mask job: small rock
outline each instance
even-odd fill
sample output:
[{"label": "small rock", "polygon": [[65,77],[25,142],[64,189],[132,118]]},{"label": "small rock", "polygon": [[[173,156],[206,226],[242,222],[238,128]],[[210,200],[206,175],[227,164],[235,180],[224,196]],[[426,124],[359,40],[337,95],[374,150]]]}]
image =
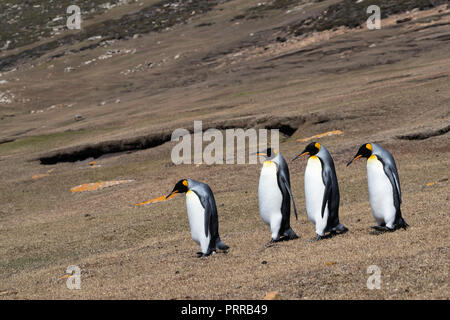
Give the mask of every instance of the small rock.
[{"label": "small rock", "polygon": [[403,19],[400,19],[396,20],[396,23],[399,24],[407,22],[412,20],[412,19],[411,17],[407,17]]},{"label": "small rock", "polygon": [[288,40],[284,37],[278,37],[277,36],[276,41],[279,42],[283,43],[287,41]]},{"label": "small rock", "polygon": [[261,264],[266,265],[268,262],[264,260],[264,261],[261,262]]},{"label": "small rock", "polygon": [[133,37],[133,39],[137,39],[141,37],[141,35],[139,34],[134,34]]},{"label": "small rock", "polygon": [[76,121],[80,121],[84,119],[85,118],[81,115],[77,114],[76,116],[75,114],[75,119]]},{"label": "small rock", "polygon": [[100,35],[96,36],[94,36],[87,39],[89,41],[93,41],[101,39],[103,37]]}]

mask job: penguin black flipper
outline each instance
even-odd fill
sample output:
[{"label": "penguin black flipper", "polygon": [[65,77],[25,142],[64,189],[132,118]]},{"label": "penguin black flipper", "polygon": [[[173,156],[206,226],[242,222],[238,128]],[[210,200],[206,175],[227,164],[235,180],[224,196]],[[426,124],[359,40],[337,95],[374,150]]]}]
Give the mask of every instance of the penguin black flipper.
[{"label": "penguin black flipper", "polygon": [[[280,157],[277,179],[278,177],[278,184],[280,188],[281,189],[284,185],[284,187],[289,194],[290,201],[292,201],[294,212],[297,220],[298,220],[298,216],[296,208],[294,199],[291,191],[290,184],[290,176],[288,166],[284,158],[280,153],[279,157]],[[289,210],[290,212],[290,206],[288,206]],[[289,201],[288,199],[288,203],[289,205]],[[284,203],[284,198],[283,201]]]},{"label": "penguin black flipper", "polygon": [[395,222],[395,229],[401,227],[407,229],[408,225],[402,217],[401,210],[400,206],[402,202],[402,199],[399,179],[398,172],[395,163],[390,158],[378,157],[378,159],[383,165],[383,169],[391,184],[392,185],[393,193],[394,206],[396,211]]},{"label": "penguin black flipper", "polygon": [[328,180],[327,183],[325,179],[324,178],[324,183],[325,187],[323,199],[322,204],[321,214],[322,218],[324,217],[324,213],[327,203],[331,202],[330,201],[331,190],[331,186]]},{"label": "penguin black flipper", "polygon": [[283,184],[285,189],[286,189],[289,194],[290,198],[290,199],[292,202],[294,211],[296,218],[296,220],[298,220],[298,216],[295,203],[291,189],[289,184],[286,180],[286,178],[282,175],[280,175],[280,180],[281,184]]},{"label": "penguin black flipper", "polygon": [[323,183],[325,187],[323,199],[322,204],[321,213],[322,219],[324,216],[325,209],[328,203],[328,213],[327,226],[326,230],[329,231],[339,225],[339,219],[338,214],[340,197],[338,184],[333,162],[328,160],[328,165],[325,166],[323,161],[320,157],[322,164],[322,177]]},{"label": "penguin black flipper", "polygon": [[291,191],[290,184],[290,179],[289,170],[286,162],[284,158],[279,154],[280,160],[278,165],[277,163],[277,182],[280,189],[282,193],[282,208],[281,206],[282,219],[280,231],[280,236],[286,236],[290,239],[297,239],[298,235],[294,232],[290,226],[290,202],[292,201],[294,212],[297,220],[298,220],[298,216],[293,196]]},{"label": "penguin black flipper", "polygon": [[200,188],[191,189],[197,194],[204,209],[204,229],[206,237],[210,236],[210,240],[209,251],[214,251],[216,247],[216,243],[218,236],[218,219],[217,210],[214,197],[212,192],[210,188],[205,184]]},{"label": "penguin black flipper", "polygon": [[209,187],[205,183],[202,190],[194,190],[198,196],[203,207],[205,211],[204,212],[205,215],[204,220],[205,235],[207,238],[210,234],[210,243],[209,248],[211,252],[217,249],[223,250],[225,251],[229,249],[227,245],[221,241],[218,230],[218,215],[215,200],[213,193]]}]

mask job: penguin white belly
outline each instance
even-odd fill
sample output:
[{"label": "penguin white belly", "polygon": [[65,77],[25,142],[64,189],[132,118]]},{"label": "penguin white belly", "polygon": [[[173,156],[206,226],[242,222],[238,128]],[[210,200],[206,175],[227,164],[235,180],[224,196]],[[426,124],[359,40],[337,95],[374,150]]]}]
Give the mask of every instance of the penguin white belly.
[{"label": "penguin white belly", "polygon": [[273,240],[278,240],[279,236],[279,232],[281,225],[282,218],[281,209],[283,197],[280,189],[278,185],[277,172],[277,168],[275,163],[271,161],[265,161],[261,172],[258,190],[258,199],[260,214],[263,221],[270,226]]},{"label": "penguin white belly", "polygon": [[391,184],[383,169],[383,164],[378,160],[376,156],[371,156],[367,162],[367,173],[369,197],[373,215],[378,225],[385,225],[390,228],[393,228],[396,210],[394,204],[393,193],[393,189]]},{"label": "penguin white belly", "polygon": [[315,224],[317,234],[323,236],[326,228],[328,217],[328,205],[326,205],[323,218],[321,213],[325,187],[322,176],[322,165],[320,159],[316,156],[311,156],[308,160],[305,172],[305,191],[306,209],[309,220]]},{"label": "penguin white belly", "polygon": [[186,205],[191,232],[192,239],[201,246],[201,251],[206,254],[207,253],[210,240],[210,234],[208,231],[208,237],[205,236],[205,211],[198,196],[192,191],[188,191],[186,194]]}]

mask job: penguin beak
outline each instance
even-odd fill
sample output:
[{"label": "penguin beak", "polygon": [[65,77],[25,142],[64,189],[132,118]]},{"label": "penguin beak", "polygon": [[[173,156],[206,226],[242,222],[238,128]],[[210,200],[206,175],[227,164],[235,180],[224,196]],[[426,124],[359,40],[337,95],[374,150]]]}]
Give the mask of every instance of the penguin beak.
[{"label": "penguin beak", "polygon": [[347,163],[347,167],[355,160],[356,160],[362,157],[362,155],[356,155],[352,160]]},{"label": "penguin beak", "polygon": [[267,157],[267,154],[262,152],[258,152],[255,154],[259,156],[263,156]]},{"label": "penguin beak", "polygon": [[168,197],[172,197],[171,196],[176,194],[180,192],[177,190],[173,190],[170,194],[165,197],[166,200],[170,198]]},{"label": "penguin beak", "polygon": [[305,151],[301,153],[295,157],[290,161],[292,161],[296,160],[296,159],[304,156],[309,154],[309,152],[305,152]]}]

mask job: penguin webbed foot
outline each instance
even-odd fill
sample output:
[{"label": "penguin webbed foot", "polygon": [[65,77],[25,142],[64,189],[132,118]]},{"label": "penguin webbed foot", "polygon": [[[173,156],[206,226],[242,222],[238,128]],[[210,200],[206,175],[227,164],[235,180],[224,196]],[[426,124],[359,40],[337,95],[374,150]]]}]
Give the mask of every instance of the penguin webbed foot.
[{"label": "penguin webbed foot", "polygon": [[197,254],[197,258],[204,258],[208,257],[213,253],[216,251],[210,251],[206,253],[200,252],[195,253]]},{"label": "penguin webbed foot", "polygon": [[375,230],[374,231],[372,234],[377,235],[388,232],[393,232],[397,229],[393,228],[390,228],[386,226],[382,226],[377,225],[375,226],[371,226],[371,228]]},{"label": "penguin webbed foot", "polygon": [[407,230],[407,229],[409,226],[403,218],[401,218],[400,221],[401,222],[396,225],[396,229],[404,228],[402,229],[406,230]]},{"label": "penguin webbed foot", "polygon": [[332,232],[340,234],[343,234],[349,231],[349,229],[342,224],[340,224],[336,226],[332,231]]},{"label": "penguin webbed foot", "polygon": [[290,227],[285,233],[284,231],[282,238],[281,236],[280,241],[285,241],[298,239],[299,237]]},{"label": "penguin webbed foot", "polygon": [[311,243],[326,239],[329,239],[339,234],[342,234],[348,231],[348,229],[344,227],[347,230],[343,231],[340,231],[339,233],[335,230],[331,230],[328,234],[324,235],[322,235],[316,234],[316,237],[308,242]]},{"label": "penguin webbed foot", "polygon": [[216,244],[216,250],[220,250],[226,253],[228,252],[229,248],[230,247],[221,241]]},{"label": "penguin webbed foot", "polygon": [[317,233],[315,238],[308,241],[308,243],[313,243],[321,240],[325,238],[326,237],[319,235]]}]

